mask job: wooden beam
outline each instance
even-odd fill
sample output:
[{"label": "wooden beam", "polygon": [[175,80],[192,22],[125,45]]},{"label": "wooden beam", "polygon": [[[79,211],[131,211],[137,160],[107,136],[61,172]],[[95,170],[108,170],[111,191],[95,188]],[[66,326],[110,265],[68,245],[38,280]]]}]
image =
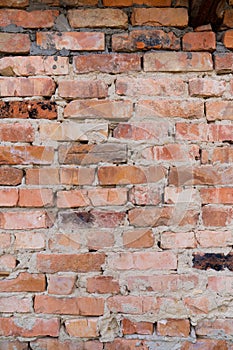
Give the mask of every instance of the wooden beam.
[{"label": "wooden beam", "polygon": [[190,25],[194,27],[200,26],[202,25],[211,23],[213,26],[217,26],[221,24],[222,22],[222,13],[221,8],[222,8],[227,5],[226,4],[226,0],[190,0],[190,12],[189,16],[190,20]]}]

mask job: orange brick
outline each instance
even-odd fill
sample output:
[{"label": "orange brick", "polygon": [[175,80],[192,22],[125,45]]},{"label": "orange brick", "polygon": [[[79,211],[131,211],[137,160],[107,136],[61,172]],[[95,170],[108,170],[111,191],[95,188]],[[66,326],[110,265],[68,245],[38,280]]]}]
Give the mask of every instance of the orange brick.
[{"label": "orange brick", "polygon": [[145,5],[153,7],[170,7],[171,5],[171,0],[103,0],[104,7],[105,6],[110,6],[123,7],[127,7],[135,5]]},{"label": "orange brick", "polygon": [[91,9],[69,10],[68,13],[68,19],[71,27],[76,28],[99,28],[103,27],[114,28],[127,28],[128,24],[128,15],[121,10],[117,9],[102,9],[94,8],[96,9]]},{"label": "orange brick", "polygon": [[157,8],[134,8],[131,19],[133,26],[139,25],[140,26],[144,25],[157,26],[167,26],[180,27],[180,28],[188,26],[188,14],[186,9],[182,8],[165,8],[161,9]]},{"label": "orange brick", "polygon": [[55,21],[59,14],[59,11],[54,10],[34,11],[29,12],[21,10],[5,9],[4,10],[0,10],[0,27],[5,27],[13,24],[19,27],[28,28],[50,28],[54,26]]},{"label": "orange brick", "polygon": [[30,39],[28,34],[7,33],[0,33],[0,53],[6,53],[10,54],[14,53],[21,54],[25,54],[30,52],[30,48],[31,44]]},{"label": "orange brick", "polygon": [[134,350],[138,348],[138,350],[147,350],[147,346],[146,349],[143,344],[142,346],[142,341],[141,341],[137,339],[136,340],[132,339],[116,338],[115,338],[114,341],[108,342],[107,342],[105,346],[105,350],[114,350],[118,349],[125,350]]},{"label": "orange brick", "polygon": [[162,320],[158,321],[157,326],[157,330],[159,335],[163,336],[178,337],[188,337],[190,332],[190,324],[189,320],[175,319],[168,319],[166,320]]},{"label": "orange brick", "polygon": [[105,261],[105,254],[97,253],[86,253],[82,254],[37,254],[37,269],[42,272],[52,273],[59,272],[70,272],[68,271],[78,272],[101,271],[101,266]]},{"label": "orange brick", "polygon": [[215,68],[216,72],[221,74],[222,73],[228,72],[232,72],[233,68],[233,54],[231,53],[217,53],[214,58],[215,64]]},{"label": "orange brick", "polygon": [[223,44],[224,44],[226,48],[231,49],[233,48],[233,30],[228,30],[228,32],[227,30],[223,36]]},{"label": "orange brick", "polygon": [[35,295],[34,308],[36,313],[53,314],[63,314],[93,316],[98,316],[103,315],[104,309],[104,299],[100,298],[84,297],[60,298],[44,295]]},{"label": "orange brick", "polygon": [[[12,317],[8,318],[4,317],[0,318],[0,335],[8,337],[9,336],[33,337],[40,336],[47,336],[58,337],[59,333],[60,325],[60,320],[57,318],[53,318],[47,319],[31,317],[28,316],[24,317]],[[28,324],[32,324],[32,328],[28,329]]]},{"label": "orange brick", "polygon": [[117,294],[120,292],[119,282],[116,280],[111,276],[94,276],[96,277],[91,277],[87,279],[87,291],[90,293],[95,293],[104,294],[108,293]]},{"label": "orange brick", "polygon": [[60,50],[64,49],[78,51],[97,51],[95,50],[102,51],[105,49],[105,40],[104,33],[96,32],[60,32],[59,35],[57,33],[43,32],[37,32],[36,37],[37,45],[44,49],[54,49]]},{"label": "orange brick", "polygon": [[218,97],[222,96],[226,89],[226,85],[225,81],[221,81],[207,78],[203,78],[203,79],[199,78],[195,78],[190,80],[189,81],[189,92],[191,96],[206,97]]},{"label": "orange brick", "polygon": [[183,50],[186,51],[214,51],[216,48],[216,36],[214,32],[189,32],[191,33],[186,33],[183,37]]},{"label": "orange brick", "polygon": [[59,169],[53,168],[41,168],[39,169],[35,168],[33,169],[27,169],[26,172],[26,184],[29,185],[55,185],[59,184]]},{"label": "orange brick", "polygon": [[52,163],[54,155],[54,151],[52,147],[38,146],[0,146],[0,164],[10,164],[14,165],[19,164],[43,164],[47,165]]},{"label": "orange brick", "polygon": [[171,252],[135,252],[133,253],[129,252],[127,253],[116,253],[109,258],[108,264],[110,268],[118,270],[146,270],[150,269],[161,270],[171,270],[176,269],[177,265],[177,259],[175,254]]},{"label": "orange brick", "polygon": [[153,332],[153,323],[147,322],[135,322],[131,321],[128,319],[124,318],[122,321],[122,331],[124,335],[139,334],[147,335],[151,335]]},{"label": "orange brick", "polygon": [[61,168],[60,171],[61,182],[62,184],[73,185],[90,185],[93,183],[95,174],[95,169],[93,168],[88,168],[81,167],[77,168]]},{"label": "orange brick", "polygon": [[201,188],[200,191],[202,202],[204,204],[233,204],[233,189],[231,188]]},{"label": "orange brick", "polygon": [[88,190],[88,196],[93,206],[101,206],[118,205],[122,205],[126,204],[127,200],[127,189],[123,188],[95,188],[97,189]]},{"label": "orange brick", "polygon": [[151,229],[134,229],[136,230],[125,231],[123,234],[123,245],[127,248],[148,248],[153,246],[154,244],[154,238],[153,233]]},{"label": "orange brick", "polygon": [[48,293],[51,294],[63,295],[67,295],[71,294],[74,288],[76,277],[71,275],[63,275],[65,274],[59,275],[55,275],[53,274],[49,276],[48,283]]},{"label": "orange brick", "polygon": [[29,0],[0,0],[0,7],[10,7],[23,8],[28,6],[29,4]]},{"label": "orange brick", "polygon": [[[148,147],[143,150],[141,154],[143,159],[150,160],[160,161],[179,162],[189,162],[193,161],[198,160],[200,159],[199,148],[199,146],[195,145],[191,145],[171,144],[167,144],[164,146],[156,146]],[[177,128],[179,131],[178,127],[182,124],[177,124]]]},{"label": "orange brick", "polygon": [[141,71],[141,64],[140,55],[134,54],[123,54],[111,53],[109,54],[97,54],[93,54],[82,56],[74,56],[74,68],[75,72],[80,73],[96,72],[111,73],[120,73],[132,71]]},{"label": "orange brick", "polygon": [[44,291],[46,287],[45,282],[45,276],[42,274],[31,274],[27,272],[22,272],[15,278],[0,280],[0,291],[3,292],[40,292]]},{"label": "orange brick", "polygon": [[86,190],[71,190],[67,191],[59,191],[57,194],[57,204],[58,208],[67,208],[84,207],[89,205],[90,203]]},{"label": "orange brick", "polygon": [[217,349],[222,350],[229,350],[229,348],[227,343],[225,340],[209,339],[197,339],[196,343],[184,342],[181,348],[181,350],[196,350],[200,349],[217,350]]},{"label": "orange brick", "polygon": [[0,238],[0,249],[2,249],[9,248],[11,244],[11,235],[8,233],[1,233]]},{"label": "orange brick", "polygon": [[229,8],[224,11],[223,25],[224,25],[230,28],[233,28],[233,18],[232,20],[233,13],[233,9]]},{"label": "orange brick", "polygon": [[97,329],[97,319],[91,318],[87,318],[89,319],[77,319],[67,320],[65,323],[65,327],[68,334],[73,337],[86,338],[88,338],[97,337],[99,333]]},{"label": "orange brick", "polygon": [[1,141],[12,142],[33,142],[34,140],[34,130],[31,124],[29,123],[25,123],[23,124],[19,123],[16,123],[12,124],[1,124],[0,129],[0,139]]},{"label": "orange brick", "polygon": [[[103,350],[103,343],[93,340],[94,341],[90,341],[84,340],[86,341],[81,342],[77,340],[62,340],[50,338],[41,338],[33,342],[33,347],[34,345],[42,349],[49,349],[54,350],[52,349],[61,350],[65,350],[63,349],[69,350],[73,350],[78,347],[78,350]],[[9,349],[12,350],[14,349]]]},{"label": "orange brick", "polygon": [[224,227],[231,224],[233,221],[233,212],[232,207],[220,207],[204,206],[202,210],[202,217],[204,226],[209,227],[217,226],[218,227]]},{"label": "orange brick", "polygon": [[147,72],[151,71],[170,72],[208,71],[213,71],[213,63],[211,54],[206,52],[195,52],[191,54],[183,52],[154,52],[152,53],[146,53],[144,56],[144,70]]},{"label": "orange brick", "polygon": [[16,261],[15,257],[9,254],[5,254],[0,256],[0,272],[9,272],[13,270],[16,266]]},{"label": "orange brick", "polygon": [[67,80],[62,80],[61,82],[60,80],[58,92],[61,97],[70,98],[100,98],[107,97],[108,95],[108,88],[106,84],[102,81],[100,80]]},{"label": "orange brick", "polygon": [[53,204],[53,191],[50,189],[42,189],[44,188],[38,189],[29,189],[23,188],[19,190],[19,206],[24,207],[45,207],[52,206]]},{"label": "orange brick", "polygon": [[207,120],[211,121],[218,120],[233,120],[233,103],[230,101],[220,100],[222,101],[207,101],[206,104],[206,116]]},{"label": "orange brick", "polygon": [[0,97],[5,97],[9,96],[10,97],[19,96],[23,97],[38,96],[50,96],[54,93],[55,89],[55,85],[54,81],[50,78],[46,77],[38,78],[40,77],[19,78],[7,77],[2,77],[0,80],[1,87],[0,92]]},{"label": "orange brick", "polygon": [[[31,56],[27,57],[23,56],[17,56],[15,57],[4,57],[0,59],[0,69],[1,75],[10,76],[16,75],[17,76],[47,75],[62,75],[68,74],[69,63],[67,57],[53,56]],[[25,105],[25,113],[30,112],[30,101],[26,101],[22,102],[18,101],[12,102],[9,104],[15,106],[19,105],[21,108]],[[31,101],[32,106],[31,108],[39,107],[52,106],[55,104],[47,101],[43,101],[39,102]],[[34,114],[34,118],[38,117],[35,110]],[[22,114],[22,110],[19,109],[17,112]],[[47,108],[47,113],[52,109]],[[43,109],[38,110],[43,113]]]},{"label": "orange brick", "polygon": [[44,233],[34,232],[22,232],[18,233],[15,233],[15,239],[14,244],[13,246],[15,250],[40,250],[45,248],[45,244],[46,244],[45,240],[46,238]]},{"label": "orange brick", "polygon": [[186,84],[182,79],[178,78],[155,78],[157,79],[149,78],[139,78],[125,77],[123,78],[117,78],[116,83],[116,93],[120,95],[129,96],[140,96],[144,95],[151,96],[184,96],[187,92],[187,88]]},{"label": "orange brick", "polygon": [[216,230],[218,231],[211,231],[207,230],[205,231],[198,231],[195,233],[196,239],[198,243],[201,247],[209,248],[214,247],[222,247],[231,246],[233,241],[232,233],[229,231],[222,231]]},{"label": "orange brick", "polygon": [[157,49],[176,50],[180,50],[180,39],[172,32],[167,33],[162,30],[135,30],[128,33],[114,34],[112,37],[112,51],[122,51],[131,52],[141,50]]},{"label": "orange brick", "polygon": [[201,101],[195,100],[197,101],[189,100],[162,100],[142,100],[136,104],[135,110],[136,116],[140,118],[144,117],[163,117],[174,118],[178,117],[183,118],[199,118],[203,117],[204,113],[204,103]]},{"label": "orange brick", "polygon": [[6,167],[2,168],[0,168],[0,185],[5,185],[14,186],[19,185],[22,181],[23,176],[23,172],[21,169]]},{"label": "orange brick", "polygon": [[79,249],[80,249],[82,240],[79,234],[73,234],[75,233],[67,234],[61,234],[55,233],[49,240],[49,249],[50,247],[51,251],[60,252],[64,253],[65,252],[69,253],[73,251],[76,252],[78,248]]},{"label": "orange brick", "polygon": [[213,151],[213,152],[211,160],[212,162],[227,163],[231,163],[233,160],[233,150],[231,147],[225,146],[227,147],[216,147]]},{"label": "orange brick", "polygon": [[86,236],[87,236],[87,246],[89,250],[94,250],[105,249],[109,247],[113,247],[114,243],[114,236],[112,232],[107,231],[93,230],[89,230]]},{"label": "orange brick", "polygon": [[5,207],[13,207],[17,205],[18,199],[18,189],[0,189],[0,206]]},{"label": "orange brick", "polygon": [[40,210],[36,211],[25,211],[11,212],[9,211],[0,213],[0,228],[10,230],[18,229],[19,230],[43,228],[47,228],[51,226],[51,221],[48,215],[45,211],[42,210],[38,211]]}]

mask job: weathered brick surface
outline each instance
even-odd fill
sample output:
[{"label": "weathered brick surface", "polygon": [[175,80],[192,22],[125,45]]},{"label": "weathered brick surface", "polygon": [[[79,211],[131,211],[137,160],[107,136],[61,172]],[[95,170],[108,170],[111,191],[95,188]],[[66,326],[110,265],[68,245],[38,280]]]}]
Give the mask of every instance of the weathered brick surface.
[{"label": "weathered brick surface", "polygon": [[190,27],[191,2],[186,0],[0,0],[0,244],[0,350],[7,350],[182,350],[233,350],[232,344],[233,198],[233,124],[233,84],[232,22],[233,0],[221,2],[217,10],[219,25],[211,23]]}]

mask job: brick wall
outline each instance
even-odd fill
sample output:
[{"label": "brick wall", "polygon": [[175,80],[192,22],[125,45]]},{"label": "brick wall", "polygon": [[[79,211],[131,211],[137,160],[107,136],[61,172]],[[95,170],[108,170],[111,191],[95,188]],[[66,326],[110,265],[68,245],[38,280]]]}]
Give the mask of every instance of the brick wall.
[{"label": "brick wall", "polygon": [[233,123],[233,79],[233,9],[230,2],[222,14],[224,22],[216,33],[207,25],[193,29],[188,26],[188,0],[153,0],[56,0],[0,0],[0,141],[0,350],[204,350],[232,350],[233,316],[232,288],[233,284],[233,208]]}]

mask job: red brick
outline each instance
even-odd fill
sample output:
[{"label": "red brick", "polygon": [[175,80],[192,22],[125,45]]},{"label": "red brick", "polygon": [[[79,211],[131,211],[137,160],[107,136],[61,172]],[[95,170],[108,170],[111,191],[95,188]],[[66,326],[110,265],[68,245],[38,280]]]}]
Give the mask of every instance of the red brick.
[{"label": "red brick", "polygon": [[196,225],[198,220],[198,211],[195,209],[190,209],[186,208],[184,210],[183,206],[167,206],[163,207],[145,207],[139,208],[141,207],[135,208],[130,210],[128,215],[130,224],[139,227],[145,227],[152,226],[152,227],[173,225],[184,226],[188,225],[192,227]]},{"label": "red brick", "polygon": [[96,350],[103,350],[103,343],[93,340],[94,341],[89,341],[79,342],[76,340],[63,340],[48,338],[41,338],[43,339],[38,339],[34,342],[30,342],[31,346],[32,346],[33,350],[39,347],[39,349],[44,350]]},{"label": "red brick", "polygon": [[130,252],[126,253],[116,253],[109,258],[108,264],[110,268],[117,270],[147,270],[151,269],[158,270],[175,270],[177,267],[177,259],[175,254],[171,252],[135,252],[133,253]]},{"label": "red brick", "polygon": [[126,166],[111,166],[99,167],[98,171],[98,175],[99,183],[102,185],[137,184],[151,182],[156,182],[164,178],[165,174],[165,168],[158,166],[144,167],[140,167],[128,165]]},{"label": "red brick", "polygon": [[122,295],[118,296],[113,296],[108,298],[107,301],[107,305],[110,311],[114,313],[119,313],[136,315],[140,315],[148,312],[157,314],[159,311],[160,307],[163,301],[159,298],[144,296],[136,296],[128,295],[120,296]]},{"label": "red brick", "polygon": [[90,318],[86,319],[77,319],[67,320],[65,323],[66,332],[72,337],[87,338],[97,337],[99,333],[97,329],[97,319],[95,318]]},{"label": "red brick", "polygon": [[153,246],[154,244],[154,238],[153,233],[151,229],[134,229],[136,230],[125,231],[123,234],[123,245],[127,248],[148,248]]},{"label": "red brick", "polygon": [[189,80],[189,92],[191,96],[196,97],[194,96],[203,97],[218,97],[222,96],[226,89],[226,83],[225,81],[221,81],[208,78],[196,78]]},{"label": "red brick", "polygon": [[45,295],[35,295],[34,308],[36,313],[53,314],[64,314],[75,315],[96,316],[103,315],[104,309],[104,299],[100,298],[83,297],[61,298],[54,297]]},{"label": "red brick", "polygon": [[209,142],[218,141],[232,141],[233,139],[232,132],[233,130],[232,125],[227,125],[205,124],[206,123],[195,124],[177,123],[176,126],[176,135],[177,139],[193,141],[211,141]]},{"label": "red brick", "polygon": [[101,266],[105,261],[105,255],[100,253],[86,253],[82,254],[37,254],[37,269],[42,272],[52,273],[59,272],[70,272],[68,271],[78,272],[101,271]]},{"label": "red brick", "polygon": [[225,340],[209,339],[197,339],[196,343],[184,342],[181,348],[181,350],[206,350],[204,349],[213,350],[229,350],[229,348],[226,341]]},{"label": "red brick", "polygon": [[117,349],[124,350],[136,350],[134,349],[141,350],[148,350],[148,347],[143,345],[142,346],[142,341],[137,339],[129,339],[119,338],[115,338],[114,341],[108,342],[107,342],[105,346],[105,350],[119,350]]},{"label": "red brick", "polygon": [[95,293],[104,294],[108,293],[117,294],[120,292],[120,289],[118,281],[116,280],[111,276],[95,276],[87,279],[87,292],[90,293]]},{"label": "red brick", "polygon": [[222,207],[204,206],[202,210],[202,217],[204,226],[211,227],[211,226],[224,227],[233,223],[233,212],[232,207]]},{"label": "red brick", "polygon": [[229,27],[229,28],[233,28],[233,18],[232,20],[233,13],[233,9],[228,8],[228,10],[227,8],[224,12],[223,23],[223,25]]},{"label": "red brick", "polygon": [[[179,162],[188,162],[198,160],[200,159],[199,148],[199,146],[195,145],[172,144],[167,144],[164,146],[154,146],[148,147],[143,150],[141,154],[143,159],[150,160],[160,161]],[[178,124],[178,126],[180,125],[182,124]]]},{"label": "red brick", "polygon": [[189,320],[184,319],[169,319],[165,320],[162,320],[158,321],[157,326],[157,331],[160,336],[180,337],[188,337],[190,332],[190,325]]},{"label": "red brick", "polygon": [[128,33],[114,34],[112,37],[112,51],[122,51],[131,52],[141,50],[157,49],[178,50],[180,49],[180,39],[172,32],[167,33],[162,30],[135,30]]},{"label": "red brick", "polygon": [[98,2],[97,0],[40,0],[40,3],[53,6],[62,6],[66,5],[70,7],[77,6],[95,6],[99,3]]},{"label": "red brick", "polygon": [[37,318],[26,316],[28,317],[12,317],[8,318],[4,317],[0,318],[0,336],[11,336],[32,337],[41,336],[47,336],[58,337],[59,333],[60,326],[60,322],[58,318],[53,318],[47,319]]},{"label": "red brick", "polygon": [[14,165],[19,164],[43,164],[47,165],[52,163],[54,155],[54,152],[52,147],[39,146],[0,146],[0,164],[10,164]]},{"label": "red brick", "polygon": [[134,5],[145,5],[153,7],[170,7],[171,5],[171,0],[103,0],[104,7],[105,6],[109,6],[124,7],[128,7]]},{"label": "red brick", "polygon": [[221,100],[219,101],[207,101],[206,104],[206,116],[207,120],[211,121],[218,120],[233,120],[233,104],[231,101],[227,101]]},{"label": "red brick", "polygon": [[213,151],[211,160],[212,162],[229,163],[233,162],[233,150],[231,147],[227,146],[223,147],[216,147]]},{"label": "red brick", "polygon": [[0,249],[2,249],[9,248],[11,244],[11,235],[8,233],[1,233],[0,238]]},{"label": "red brick", "polygon": [[55,85],[54,81],[50,78],[46,77],[38,78],[40,77],[18,78],[8,77],[0,78],[1,87],[0,92],[0,96],[3,97],[7,96],[11,97],[18,96],[24,97],[35,96],[50,96],[54,93],[55,89]]},{"label": "red brick", "polygon": [[[0,297],[0,312],[3,313],[27,313],[31,311],[32,298],[24,296],[25,297],[19,296],[9,296],[9,295],[6,297]],[[0,333],[1,335],[1,330]]]},{"label": "red brick", "polygon": [[16,260],[14,256],[7,254],[5,254],[0,256],[0,274],[2,274],[2,271],[4,276],[4,272],[8,272],[13,270],[16,266]]},{"label": "red brick", "polygon": [[105,48],[105,40],[104,33],[96,32],[61,32],[57,33],[43,32],[36,32],[36,39],[37,45],[44,49],[53,49],[60,50],[65,49],[73,51],[103,51]]},{"label": "red brick", "polygon": [[204,204],[233,204],[233,189],[231,188],[201,188],[200,191],[202,202]]},{"label": "red brick", "polygon": [[[10,76],[21,76],[44,75],[59,75],[68,74],[69,62],[67,57],[53,56],[31,56],[27,57],[23,56],[18,56],[14,57],[4,57],[0,59],[0,71],[1,75]],[[29,105],[28,101],[22,102],[16,101],[18,102],[11,102],[11,104],[19,105],[27,107]],[[46,100],[43,105],[50,104]],[[32,103],[36,103],[33,100]]]},{"label": "red brick", "polygon": [[9,211],[0,213],[0,228],[4,229],[8,229],[12,230],[17,229],[21,230],[26,229],[47,228],[51,226],[51,224],[52,224],[48,215],[45,211],[42,210],[38,211],[25,211],[11,212]]},{"label": "red brick", "polygon": [[76,279],[76,277],[71,275],[54,275],[54,274],[49,276],[48,285],[48,293],[51,294],[64,295],[68,295],[72,293],[73,291]]},{"label": "red brick", "polygon": [[100,98],[107,97],[108,95],[108,87],[103,81],[99,80],[62,80],[61,82],[60,80],[58,92],[61,97],[70,98]]},{"label": "red brick", "polygon": [[93,230],[89,230],[87,234],[86,233],[87,242],[87,246],[89,250],[94,250],[105,249],[114,245],[114,236],[112,232],[106,231]]},{"label": "red brick", "polygon": [[58,123],[45,123],[40,125],[39,132],[40,138],[44,141],[49,139],[56,141],[91,141],[94,143],[107,139],[108,133],[108,126],[107,122],[97,123],[80,123],[73,121],[68,122]]},{"label": "red brick", "polygon": [[127,189],[123,188],[116,188],[118,189],[112,188],[95,188],[97,189],[88,190],[88,196],[93,206],[101,206],[118,205],[122,205],[126,204],[127,200]]},{"label": "red brick", "polygon": [[[14,341],[8,340],[1,340],[0,343],[0,348],[3,350],[27,350],[28,344],[27,342]],[[1,2],[0,4],[1,6]]]},{"label": "red brick", "polygon": [[186,51],[214,51],[216,48],[216,36],[214,32],[192,32],[186,33],[183,37],[183,50]]},{"label": "red brick", "polygon": [[172,167],[169,176],[169,183],[176,186],[199,185],[223,185],[232,184],[232,180],[233,172],[231,167],[214,167],[211,165],[200,166],[190,167],[188,166]]},{"label": "red brick", "polygon": [[11,142],[33,142],[34,140],[34,130],[31,124],[27,123],[21,124],[22,123],[4,124],[2,123],[0,127],[0,141]]},{"label": "red brick", "polygon": [[211,24],[205,24],[200,26],[199,26],[195,28],[194,27],[194,32],[205,32],[212,31],[212,28]]},{"label": "red brick", "polygon": [[0,101],[0,118],[18,118],[22,119],[29,118],[38,119],[42,118],[49,119],[57,119],[57,113],[56,106],[54,102],[40,101]]},{"label": "red brick", "polygon": [[233,126],[228,124],[229,125],[217,125],[211,124],[213,125],[209,125],[209,141],[213,142],[214,141],[232,141],[233,139]]},{"label": "red brick", "polygon": [[216,308],[216,301],[206,296],[201,296],[199,297],[188,297],[184,298],[184,302],[189,314],[194,315],[208,314],[210,311]]},{"label": "red brick", "polygon": [[0,0],[0,7],[10,7],[23,8],[28,6],[29,4],[29,0]]},{"label": "red brick", "polygon": [[62,184],[73,185],[90,185],[93,183],[95,174],[95,169],[93,168],[85,168],[80,167],[78,168],[61,168],[60,171],[61,182]]},{"label": "red brick", "polygon": [[231,53],[219,53],[214,56],[215,65],[215,69],[217,73],[229,73],[233,71],[233,54]]},{"label": "red brick", "polygon": [[68,19],[71,27],[76,28],[99,28],[103,27],[112,28],[124,28],[124,29],[128,27],[128,17],[126,13],[121,10],[117,9],[110,9],[97,8],[93,9],[68,10]]},{"label": "red brick", "polygon": [[64,117],[69,117],[79,119],[98,119],[96,118],[111,120],[129,120],[132,116],[133,110],[133,106],[132,102],[125,100],[82,100],[76,100],[71,102],[64,108]]},{"label": "red brick", "polygon": [[174,72],[211,71],[213,70],[213,66],[212,57],[210,53],[204,52],[184,53],[186,52],[156,52],[152,53],[146,53],[144,56],[144,70],[147,72],[151,71],[170,72]]},{"label": "red brick", "polygon": [[140,334],[147,335],[151,335],[153,332],[153,323],[147,322],[135,322],[131,321],[128,319],[124,318],[122,321],[122,331],[124,335]]},{"label": "red brick", "polygon": [[223,44],[224,44],[226,48],[231,49],[233,48],[233,30],[229,30],[225,32],[223,36]]},{"label": "red brick", "polygon": [[84,207],[90,205],[90,202],[86,190],[71,190],[67,191],[59,191],[57,194],[57,204],[58,208],[65,208]]},{"label": "red brick", "polygon": [[195,234],[197,241],[200,246],[205,248],[218,247],[222,247],[231,246],[233,241],[232,233],[229,231],[197,231]]},{"label": "red brick", "polygon": [[53,204],[53,193],[51,189],[33,189],[23,188],[19,190],[19,201],[18,205],[22,207],[45,207],[52,206]]},{"label": "red brick", "polygon": [[36,168],[32,169],[26,169],[26,184],[29,185],[55,185],[59,184],[59,169],[53,168],[41,168],[39,169]]},{"label": "red brick", "polygon": [[41,274],[33,274],[26,272],[20,272],[16,278],[15,278],[0,280],[0,291],[3,292],[42,292],[44,291],[46,287],[45,282],[45,276]]},{"label": "red brick", "polygon": [[0,206],[5,207],[13,207],[17,205],[18,199],[18,190],[16,189],[0,189]]},{"label": "red brick", "polygon": [[80,249],[82,240],[79,234],[73,234],[75,233],[69,234],[62,234],[56,233],[50,238],[48,243],[51,251],[60,252],[64,253],[65,252],[69,253],[72,251],[77,252],[77,249]]},{"label": "red brick", "polygon": [[14,186],[19,185],[22,181],[23,176],[23,172],[21,169],[6,167],[2,168],[0,168],[0,185],[5,185]]},{"label": "red brick", "polygon": [[10,53],[24,54],[29,53],[31,44],[30,39],[28,34],[7,33],[0,33],[0,53],[5,53],[12,54]]},{"label": "red brick", "polygon": [[142,205],[154,205],[159,204],[162,200],[162,189],[156,184],[148,184],[144,186],[140,185],[133,186],[129,193],[129,199],[133,204]]},{"label": "red brick", "polygon": [[166,100],[160,99],[162,100],[154,100],[156,101],[148,100],[143,100],[137,103],[135,112],[137,117],[141,118],[152,117],[168,117],[193,118],[199,118],[203,117],[204,111],[204,102],[197,100]]},{"label": "red brick", "polygon": [[166,140],[168,139],[168,135],[170,128],[170,123],[165,121],[157,121],[151,122],[147,121],[145,122],[138,122],[131,124],[123,123],[119,123],[117,127],[114,129],[113,134],[114,137],[120,139],[124,139],[137,141],[144,140],[152,140],[161,142]]},{"label": "red brick", "polygon": [[45,244],[46,244],[45,240],[45,236],[44,233],[32,232],[22,232],[18,233],[15,233],[15,239],[14,244],[13,246],[15,250],[40,250],[45,248]]},{"label": "red brick", "polygon": [[111,53],[109,54],[93,54],[82,56],[78,56],[74,57],[74,71],[78,73],[100,72],[107,73],[122,73],[132,71],[141,71],[141,63],[140,56],[136,54],[123,54]]},{"label": "red brick", "polygon": [[233,331],[233,320],[230,318],[224,318],[226,319],[206,320],[199,321],[196,327],[196,333],[197,335],[206,336],[217,336],[221,332],[221,336],[227,335],[231,335]]},{"label": "red brick", "polygon": [[161,248],[164,249],[169,249],[188,248],[195,248],[197,244],[196,243],[195,236],[193,232],[181,232],[177,233],[171,232],[163,232],[161,235]]},{"label": "red brick", "polygon": [[172,96],[170,95],[178,96],[182,96],[186,94],[187,90],[187,85],[182,79],[178,78],[156,78],[158,79],[150,78],[140,78],[125,77],[121,78],[117,78],[116,83],[116,93],[120,95],[131,96],[140,96],[144,95],[151,96]]},{"label": "red brick", "polygon": [[131,19],[133,26],[139,25],[140,26],[144,25],[157,26],[170,26],[182,28],[188,26],[188,14],[186,9],[182,8],[165,8],[161,9],[157,8],[134,8]]},{"label": "red brick", "polygon": [[167,275],[163,275],[151,275],[147,276],[143,275],[132,276],[127,277],[127,284],[128,288],[132,291],[140,291],[143,287],[143,290],[150,292],[154,291],[158,293],[169,294],[172,292],[176,292],[185,293],[191,291],[195,288],[198,288],[198,276],[193,274],[174,275],[174,274]]},{"label": "red brick", "polygon": [[54,26],[55,21],[59,14],[59,11],[53,10],[33,11],[29,12],[21,10],[5,9],[4,10],[0,10],[0,27],[5,27],[11,25],[15,25],[19,27],[28,28],[50,28]]},{"label": "red brick", "polygon": [[231,294],[232,290],[232,285],[233,281],[232,276],[227,276],[223,275],[225,276],[209,276],[208,279],[208,290],[210,290],[218,293],[219,294],[223,295],[227,294]]}]

